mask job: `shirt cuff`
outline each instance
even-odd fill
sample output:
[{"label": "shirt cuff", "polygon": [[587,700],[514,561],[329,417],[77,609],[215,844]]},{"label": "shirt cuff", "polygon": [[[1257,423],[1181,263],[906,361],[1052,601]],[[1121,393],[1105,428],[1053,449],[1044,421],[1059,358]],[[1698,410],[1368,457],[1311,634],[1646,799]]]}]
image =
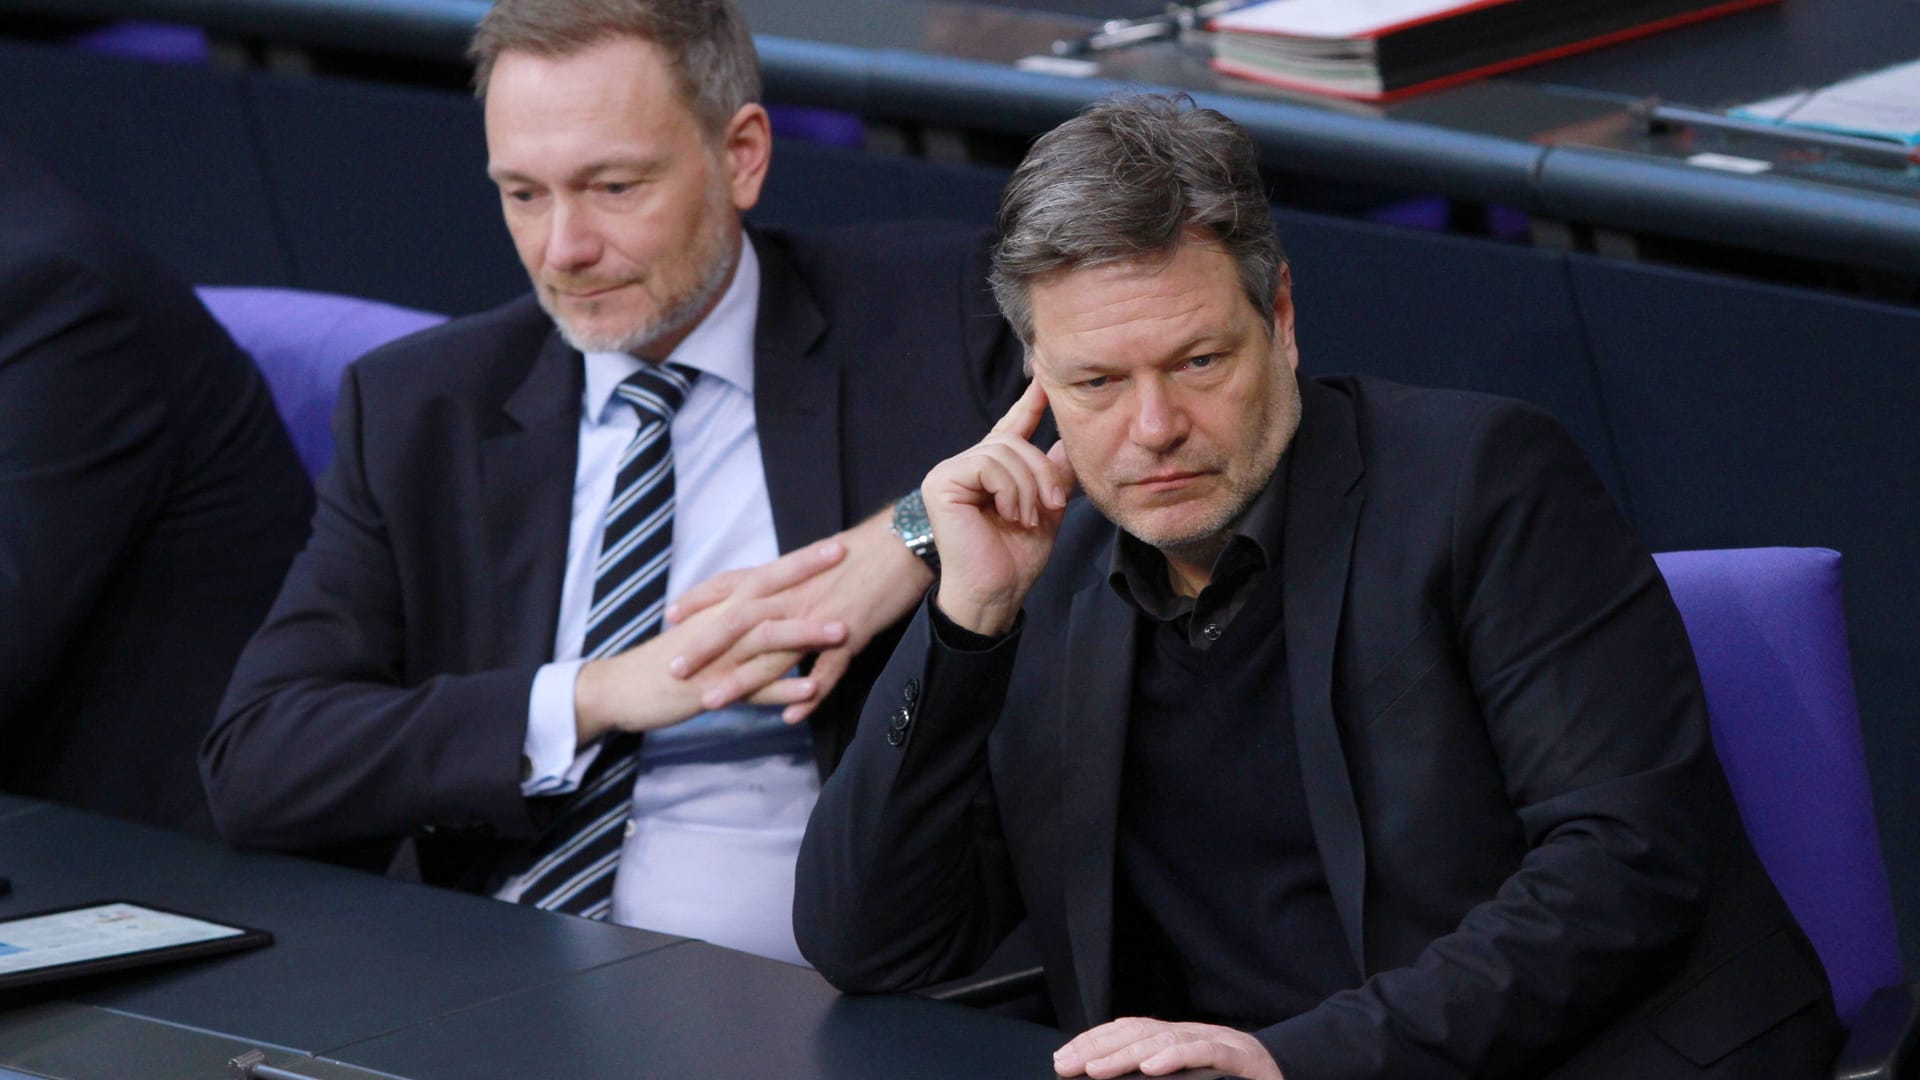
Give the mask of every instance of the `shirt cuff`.
[{"label": "shirt cuff", "polygon": [[523,796],[560,794],[574,790],[600,749],[597,741],[583,751],[578,745],[574,697],[575,680],[585,660],[571,660],[543,664],[536,673],[529,696],[528,725],[523,748]]},{"label": "shirt cuff", "polygon": [[977,633],[959,625],[944,614],[933,597],[929,595],[927,603],[933,639],[940,645],[957,652],[986,652],[1017,635],[1024,624],[1024,611],[1017,613],[1014,625],[1004,634],[997,636]]}]

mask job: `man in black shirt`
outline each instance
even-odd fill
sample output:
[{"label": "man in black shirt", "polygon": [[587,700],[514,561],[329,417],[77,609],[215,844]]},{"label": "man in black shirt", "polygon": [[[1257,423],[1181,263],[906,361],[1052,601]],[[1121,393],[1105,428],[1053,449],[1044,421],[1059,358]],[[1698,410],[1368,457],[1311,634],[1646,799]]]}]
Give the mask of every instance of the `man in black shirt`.
[{"label": "man in black shirt", "polygon": [[[985,441],[933,469],[922,488],[942,576],[873,693],[842,768],[823,789],[798,861],[795,926],[802,952],[843,990],[896,990],[965,973],[1023,916],[1031,921],[1060,1020],[1081,1033],[1054,1057],[1061,1076],[1209,1067],[1254,1078],[1489,1076],[1815,1076],[1829,1064],[1837,1030],[1822,968],[1750,850],[1713,751],[1687,637],[1655,566],[1557,423],[1521,403],[1354,378],[1299,379],[1289,276],[1269,224],[1253,143],[1224,116],[1162,99],[1101,104],[1038,142],[1003,196],[994,283],[1002,308],[1026,344],[1035,382]],[[1044,453],[1026,440],[1050,404],[1062,441]]]}]

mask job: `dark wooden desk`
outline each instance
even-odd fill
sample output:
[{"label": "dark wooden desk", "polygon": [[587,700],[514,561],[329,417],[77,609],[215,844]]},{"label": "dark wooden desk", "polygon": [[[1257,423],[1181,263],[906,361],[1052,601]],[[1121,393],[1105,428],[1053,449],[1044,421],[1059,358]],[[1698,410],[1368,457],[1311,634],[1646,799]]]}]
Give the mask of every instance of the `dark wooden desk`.
[{"label": "dark wooden desk", "polygon": [[0,794],[0,870],[14,879],[14,893],[0,899],[0,917],[96,899],[143,901],[270,930],[277,943],[257,950],[0,1002],[0,1069],[62,1077],[221,1077],[230,1058],[252,1047],[267,1051],[272,1065],[315,1077],[611,1077],[950,1078],[1051,1077],[1050,1056],[1062,1036],[1047,1028],[910,995],[845,999],[809,970],[667,935],[581,920],[285,857],[240,853],[196,839]]}]

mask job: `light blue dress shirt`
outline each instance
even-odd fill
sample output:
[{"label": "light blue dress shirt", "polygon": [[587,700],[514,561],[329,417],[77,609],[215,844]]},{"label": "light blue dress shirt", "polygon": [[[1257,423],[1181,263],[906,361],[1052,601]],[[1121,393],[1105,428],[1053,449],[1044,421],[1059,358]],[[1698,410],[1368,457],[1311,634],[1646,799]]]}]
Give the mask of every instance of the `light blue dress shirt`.
[{"label": "light blue dress shirt", "polygon": [[[617,922],[705,939],[798,962],[790,925],[793,859],[818,786],[806,727],[782,724],[779,708],[735,705],[647,734],[635,787],[634,814],[615,881],[612,919]],[[718,572],[764,564],[779,555],[757,433],[753,394],[754,338],[761,273],[751,244],[742,240],[739,266],[717,306],[666,359],[701,372],[672,423],[675,482],[675,516],[666,595],[669,601]],[[645,362],[625,353],[588,353],[568,549],[553,661],[540,669],[532,687],[525,752],[532,768],[522,790],[530,796],[571,792],[599,749],[577,746],[573,700],[599,551],[620,457],[640,425],[634,409],[614,397],[615,387]],[[519,894],[516,880],[497,894],[511,900]]]}]

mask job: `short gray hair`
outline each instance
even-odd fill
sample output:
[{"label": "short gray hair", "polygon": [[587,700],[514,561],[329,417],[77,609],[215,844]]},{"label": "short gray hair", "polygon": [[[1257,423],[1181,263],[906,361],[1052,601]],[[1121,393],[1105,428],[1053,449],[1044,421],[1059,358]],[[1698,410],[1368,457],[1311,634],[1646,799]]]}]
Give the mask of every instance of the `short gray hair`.
[{"label": "short gray hair", "polygon": [[1284,261],[1260,172],[1258,147],[1241,127],[1220,112],[1197,107],[1185,97],[1132,95],[1097,103],[1040,138],[1014,173],[1000,200],[990,282],[999,306],[1023,342],[1031,345],[1033,332],[1029,287],[1034,278],[1059,270],[1171,256],[1194,231],[1209,235],[1235,260],[1243,290],[1270,327],[1274,314],[1274,298]]},{"label": "short gray hair", "polygon": [[562,58],[616,38],[631,37],[650,41],[667,55],[687,104],[711,136],[717,136],[743,105],[760,100],[761,80],[756,50],[744,19],[730,0],[496,0],[477,27],[467,53],[475,65],[475,95],[484,98],[495,61],[504,52],[515,51]]}]

